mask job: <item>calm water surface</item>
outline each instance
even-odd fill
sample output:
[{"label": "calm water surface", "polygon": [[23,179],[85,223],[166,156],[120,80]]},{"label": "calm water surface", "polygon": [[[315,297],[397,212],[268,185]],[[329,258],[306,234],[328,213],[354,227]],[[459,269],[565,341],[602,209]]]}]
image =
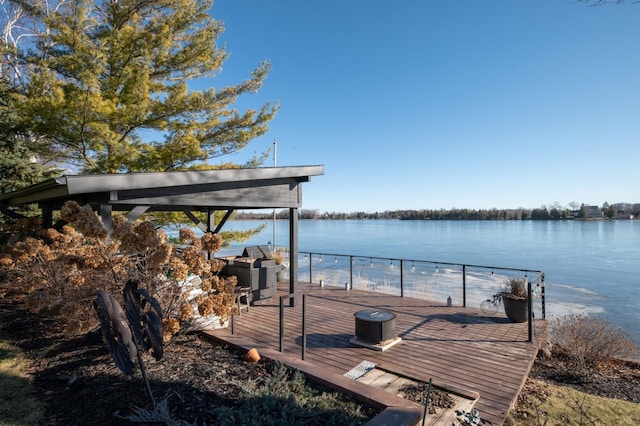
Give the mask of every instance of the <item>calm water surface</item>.
[{"label": "calm water surface", "polygon": [[[640,344],[640,221],[410,221],[388,220],[300,220],[299,225],[299,251],[423,260],[539,270],[545,271],[547,290],[547,307],[550,316],[566,313],[595,313],[607,317],[612,323],[625,329],[636,342]],[[273,223],[269,221],[235,221],[226,226],[230,229],[248,229],[263,223],[267,225],[261,234],[228,251],[240,255],[244,246],[270,243],[273,238]],[[288,246],[288,221],[276,221],[276,245]]]}]

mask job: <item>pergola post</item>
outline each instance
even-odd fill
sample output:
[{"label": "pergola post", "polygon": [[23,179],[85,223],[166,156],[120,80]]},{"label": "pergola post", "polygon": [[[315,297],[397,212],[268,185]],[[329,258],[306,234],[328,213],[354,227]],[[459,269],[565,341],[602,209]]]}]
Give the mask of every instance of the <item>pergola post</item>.
[{"label": "pergola post", "polygon": [[[290,263],[290,276],[289,289],[291,294],[295,293],[298,279],[298,233],[297,235],[298,227],[298,208],[290,208],[289,211],[289,231],[290,239],[289,243],[290,251],[289,259]],[[295,297],[289,298],[291,307],[295,307]]]},{"label": "pergola post", "polygon": [[42,216],[42,225],[43,229],[53,228],[53,209],[51,205],[47,203],[41,206]]},{"label": "pergola post", "polygon": [[112,215],[113,209],[111,204],[103,203],[99,203],[99,213],[102,220],[103,226],[108,233],[111,233],[113,226],[112,219]]}]

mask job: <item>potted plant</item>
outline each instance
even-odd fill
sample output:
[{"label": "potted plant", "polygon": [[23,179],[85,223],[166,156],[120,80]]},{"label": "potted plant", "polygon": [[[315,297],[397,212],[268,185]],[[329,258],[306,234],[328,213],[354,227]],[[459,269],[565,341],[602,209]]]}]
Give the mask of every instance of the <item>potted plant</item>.
[{"label": "potted plant", "polygon": [[286,269],[285,258],[284,254],[281,251],[277,251],[273,253],[272,258],[275,262],[278,267],[276,270],[276,278],[277,282],[284,281],[284,270]]},{"label": "potted plant", "polygon": [[494,295],[494,302],[503,304],[506,316],[513,322],[526,322],[528,319],[528,296],[526,280],[517,278],[511,278],[504,286],[502,290]]}]

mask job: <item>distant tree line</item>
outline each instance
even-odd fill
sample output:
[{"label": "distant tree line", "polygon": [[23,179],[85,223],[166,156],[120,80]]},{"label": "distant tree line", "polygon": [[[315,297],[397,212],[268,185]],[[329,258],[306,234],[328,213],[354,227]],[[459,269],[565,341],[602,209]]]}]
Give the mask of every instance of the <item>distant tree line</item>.
[{"label": "distant tree line", "polygon": [[[367,212],[326,212],[322,213],[318,210],[304,209],[299,210],[298,215],[300,220],[340,220],[353,219],[357,220],[368,219],[431,220],[554,220],[593,219],[601,218],[606,219],[638,217],[640,213],[640,204],[619,203],[610,205],[607,201],[601,206],[589,206],[572,202],[567,208],[557,204],[530,209],[523,208],[511,209],[460,209],[456,208],[448,209],[397,210],[371,213]],[[250,211],[246,212],[238,212],[236,219],[253,220],[260,220],[273,219],[273,212],[261,211]],[[289,209],[276,212],[277,219],[289,219]]]}]

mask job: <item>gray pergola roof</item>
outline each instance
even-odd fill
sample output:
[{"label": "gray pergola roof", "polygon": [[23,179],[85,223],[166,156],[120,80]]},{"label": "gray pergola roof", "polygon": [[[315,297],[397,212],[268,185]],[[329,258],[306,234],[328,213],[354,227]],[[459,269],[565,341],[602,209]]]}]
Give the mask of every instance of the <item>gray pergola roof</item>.
[{"label": "gray pergola roof", "polygon": [[108,204],[115,211],[129,211],[138,206],[148,206],[147,211],[167,210],[172,211],[188,210],[287,208],[300,208],[302,201],[301,183],[310,181],[311,176],[324,174],[324,166],[300,166],[265,168],[141,173],[89,175],[67,175],[45,181],[20,190],[0,195],[0,202],[6,206],[35,203],[54,209],[59,208],[66,200],[75,200],[82,204]]}]

